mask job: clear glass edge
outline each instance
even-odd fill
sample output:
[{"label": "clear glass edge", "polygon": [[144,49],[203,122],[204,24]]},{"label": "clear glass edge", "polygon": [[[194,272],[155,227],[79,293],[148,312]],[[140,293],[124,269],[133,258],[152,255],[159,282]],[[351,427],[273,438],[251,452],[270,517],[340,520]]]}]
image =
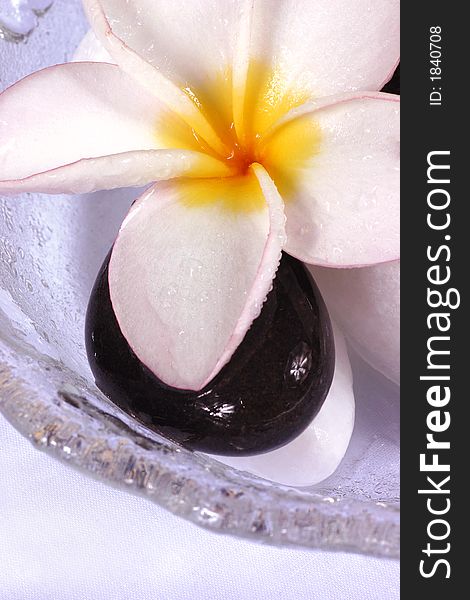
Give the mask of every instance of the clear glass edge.
[{"label": "clear glass edge", "polygon": [[[242,473],[179,447],[163,439],[149,439],[130,423],[94,408],[99,403],[83,381],[71,386],[72,374],[58,364],[52,368],[30,360],[3,347],[0,363],[0,413],[37,448],[85,473],[131,493],[143,496],[179,516],[207,529],[281,546],[285,545],[360,553],[375,556],[394,558],[399,557],[399,507],[380,502],[324,495],[315,492],[275,485],[251,475]],[[51,389],[51,377],[55,386]]]}]

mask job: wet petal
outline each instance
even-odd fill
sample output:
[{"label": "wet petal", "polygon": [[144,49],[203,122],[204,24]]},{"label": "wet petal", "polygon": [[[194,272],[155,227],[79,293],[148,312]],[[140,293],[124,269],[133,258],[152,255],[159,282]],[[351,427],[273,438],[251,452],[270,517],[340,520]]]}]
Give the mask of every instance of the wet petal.
[{"label": "wet petal", "polygon": [[84,0],[84,4],[90,18],[90,22],[97,32],[99,38],[103,23],[99,13],[103,15],[111,32],[129,48],[180,88],[191,86],[202,87],[218,71],[232,65],[233,53],[238,33],[238,24],[241,2],[237,0],[198,0],[169,2],[162,0]]},{"label": "wet petal", "polygon": [[202,176],[214,173],[225,174],[226,170],[218,161],[195,152],[171,151],[155,151],[167,147],[169,140],[162,136],[163,125],[174,122],[178,127],[179,121],[153,98],[135,87],[132,81],[117,66],[100,63],[72,63],[48,68],[28,76],[0,95],[0,188],[5,192],[36,190],[55,193],[62,192],[82,192],[131,185],[142,185],[160,178],[183,174],[194,168],[195,175]]},{"label": "wet petal", "polygon": [[207,180],[179,180],[155,185],[136,202],[123,224],[114,247],[110,263],[109,279],[111,300],[121,331],[140,360],[166,384],[178,388],[198,390],[211,380],[228,361],[259,312],[269,290],[279,262],[283,239],[284,219],[282,203],[272,183],[259,166],[243,177]]},{"label": "wet petal", "polygon": [[205,154],[186,150],[150,150],[127,152],[95,158],[83,159],[21,179],[0,181],[0,191],[4,194],[16,194],[32,191],[54,194],[78,194],[89,193],[104,189],[109,190],[124,187],[140,187],[154,182],[183,176],[193,178],[219,176],[228,176],[229,170],[223,163]]},{"label": "wet petal", "polygon": [[252,55],[257,61],[270,66],[272,71],[279,72],[288,87],[305,91],[309,95],[319,97],[347,91],[368,90],[379,90],[391,76],[398,62],[399,50],[399,0],[351,0],[347,2],[327,0],[285,0],[278,2],[267,0],[256,0],[252,39]]},{"label": "wet petal", "polygon": [[348,339],[365,360],[393,381],[399,383],[400,371],[400,261],[394,261],[374,266],[355,269],[329,269],[321,267],[309,267],[332,314],[340,325]]},{"label": "wet petal", "polygon": [[[233,121],[239,134],[245,119],[243,115],[243,96],[247,95],[251,113],[255,114],[252,133],[261,133],[283,111],[308,99],[348,91],[380,89],[392,74],[398,61],[399,45],[399,0],[354,0],[348,3],[325,0],[287,0],[279,3],[269,0],[227,0],[221,3],[214,0],[194,0],[189,3],[154,0],[85,0],[85,7],[97,35],[118,62],[145,85],[149,82],[153,89],[166,88],[162,81],[159,86],[147,67],[151,65],[161,78],[172,82],[202,106],[206,115],[215,111],[226,121],[227,113],[233,114]],[[174,90],[166,89],[165,94],[174,96],[174,109],[178,102]],[[248,73],[248,83],[242,80]]]},{"label": "wet petal", "polygon": [[292,111],[266,140],[261,160],[273,178],[286,204],[287,226],[287,252],[308,263],[332,266],[350,266],[371,264],[399,258],[399,106],[398,97],[385,94],[362,95],[355,96],[337,96],[318,103],[312,102]]},{"label": "wet petal", "polygon": [[354,397],[352,383],[352,376],[344,340],[340,332],[335,328],[336,361],[334,378],[328,395],[320,411],[312,423],[299,437],[280,449],[261,455],[249,457],[226,457],[214,456],[213,458],[240,470],[245,471],[281,484],[293,486],[310,486],[323,480],[332,474],[338,466],[346,451],[351,437],[354,423]]},{"label": "wet petal", "polygon": [[[161,69],[161,64],[171,64],[172,52],[183,58],[185,63],[194,65],[194,71],[203,69],[203,62],[198,62],[198,44],[191,45],[191,33],[194,22],[193,2],[185,5],[184,11],[178,3],[156,2],[149,0],[135,0],[131,2],[124,0],[84,0],[84,7],[91,26],[97,38],[118,65],[146,90],[184,120],[212,149],[225,156],[230,153],[202,111],[189,86],[194,85],[194,81],[180,81],[165,69]],[[207,19],[200,28],[198,39],[212,39],[206,32],[211,23]],[[163,63],[157,63],[151,59],[157,54]],[[171,18],[165,17],[168,8]],[[214,49],[219,60],[220,56],[218,50]]]}]

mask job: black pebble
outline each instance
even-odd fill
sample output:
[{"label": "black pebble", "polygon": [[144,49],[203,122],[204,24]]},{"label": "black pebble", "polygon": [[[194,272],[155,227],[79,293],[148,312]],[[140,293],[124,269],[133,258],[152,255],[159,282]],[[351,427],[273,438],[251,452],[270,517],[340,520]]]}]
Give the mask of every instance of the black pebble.
[{"label": "black pebble", "polygon": [[283,256],[272,290],[269,294],[261,312],[230,361],[204,389],[198,392],[182,391],[165,385],[138,360],[120,331],[110,300],[108,281],[109,254],[98,275],[89,303],[86,322],[86,342],[89,361],[98,387],[118,406],[147,427],[191,449],[215,454],[248,455],[263,453],[284,445],[299,435],[315,417],[327,396],[334,372],[334,343],[330,320],[319,291],[302,263],[287,255]]}]

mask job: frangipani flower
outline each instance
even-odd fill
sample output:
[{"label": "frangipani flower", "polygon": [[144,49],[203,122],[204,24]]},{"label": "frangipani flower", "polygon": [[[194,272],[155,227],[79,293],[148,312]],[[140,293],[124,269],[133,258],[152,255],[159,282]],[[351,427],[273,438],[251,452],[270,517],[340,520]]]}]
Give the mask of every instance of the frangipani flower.
[{"label": "frangipani flower", "polygon": [[398,62],[398,2],[394,0],[199,0],[166,2],[155,0],[83,0],[95,38],[89,36],[82,51],[94,60],[50,67],[23,79],[0,95],[0,192],[15,193],[34,190],[49,193],[80,193],[120,187],[150,185],[129,211],[113,248],[109,276],[111,299],[121,330],[139,359],[166,384],[182,389],[201,390],[229,360],[260,311],[276,273],[282,250],[308,263],[336,268],[370,265],[399,258],[398,191],[398,97],[377,92],[391,76]]},{"label": "frangipani flower", "polygon": [[330,269],[323,267],[309,267],[332,314],[355,349],[367,362],[397,384],[400,379],[400,338],[399,334],[400,312],[400,260],[358,269]]}]

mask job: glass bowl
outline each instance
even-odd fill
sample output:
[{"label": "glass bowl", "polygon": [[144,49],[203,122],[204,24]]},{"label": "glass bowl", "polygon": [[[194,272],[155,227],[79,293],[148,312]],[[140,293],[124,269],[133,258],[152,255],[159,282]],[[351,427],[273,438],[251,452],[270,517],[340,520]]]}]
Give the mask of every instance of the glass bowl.
[{"label": "glass bowl", "polygon": [[[132,200],[137,196],[136,190],[123,190],[72,197],[32,194],[0,199],[0,412],[38,448],[72,466],[130,492],[140,494],[194,523],[220,532],[253,538],[269,543],[365,553],[378,556],[397,557],[399,550],[399,441],[398,388],[352,355],[357,414],[354,433],[348,452],[336,473],[315,487],[298,489],[277,485],[233,469],[198,453],[189,452],[146,430],[116,408],[95,387],[84,350],[84,318],[91,286]],[[2,88],[40,67],[68,60],[87,28],[78,0],[54,4],[28,39],[19,43],[0,39],[0,80]]]}]

